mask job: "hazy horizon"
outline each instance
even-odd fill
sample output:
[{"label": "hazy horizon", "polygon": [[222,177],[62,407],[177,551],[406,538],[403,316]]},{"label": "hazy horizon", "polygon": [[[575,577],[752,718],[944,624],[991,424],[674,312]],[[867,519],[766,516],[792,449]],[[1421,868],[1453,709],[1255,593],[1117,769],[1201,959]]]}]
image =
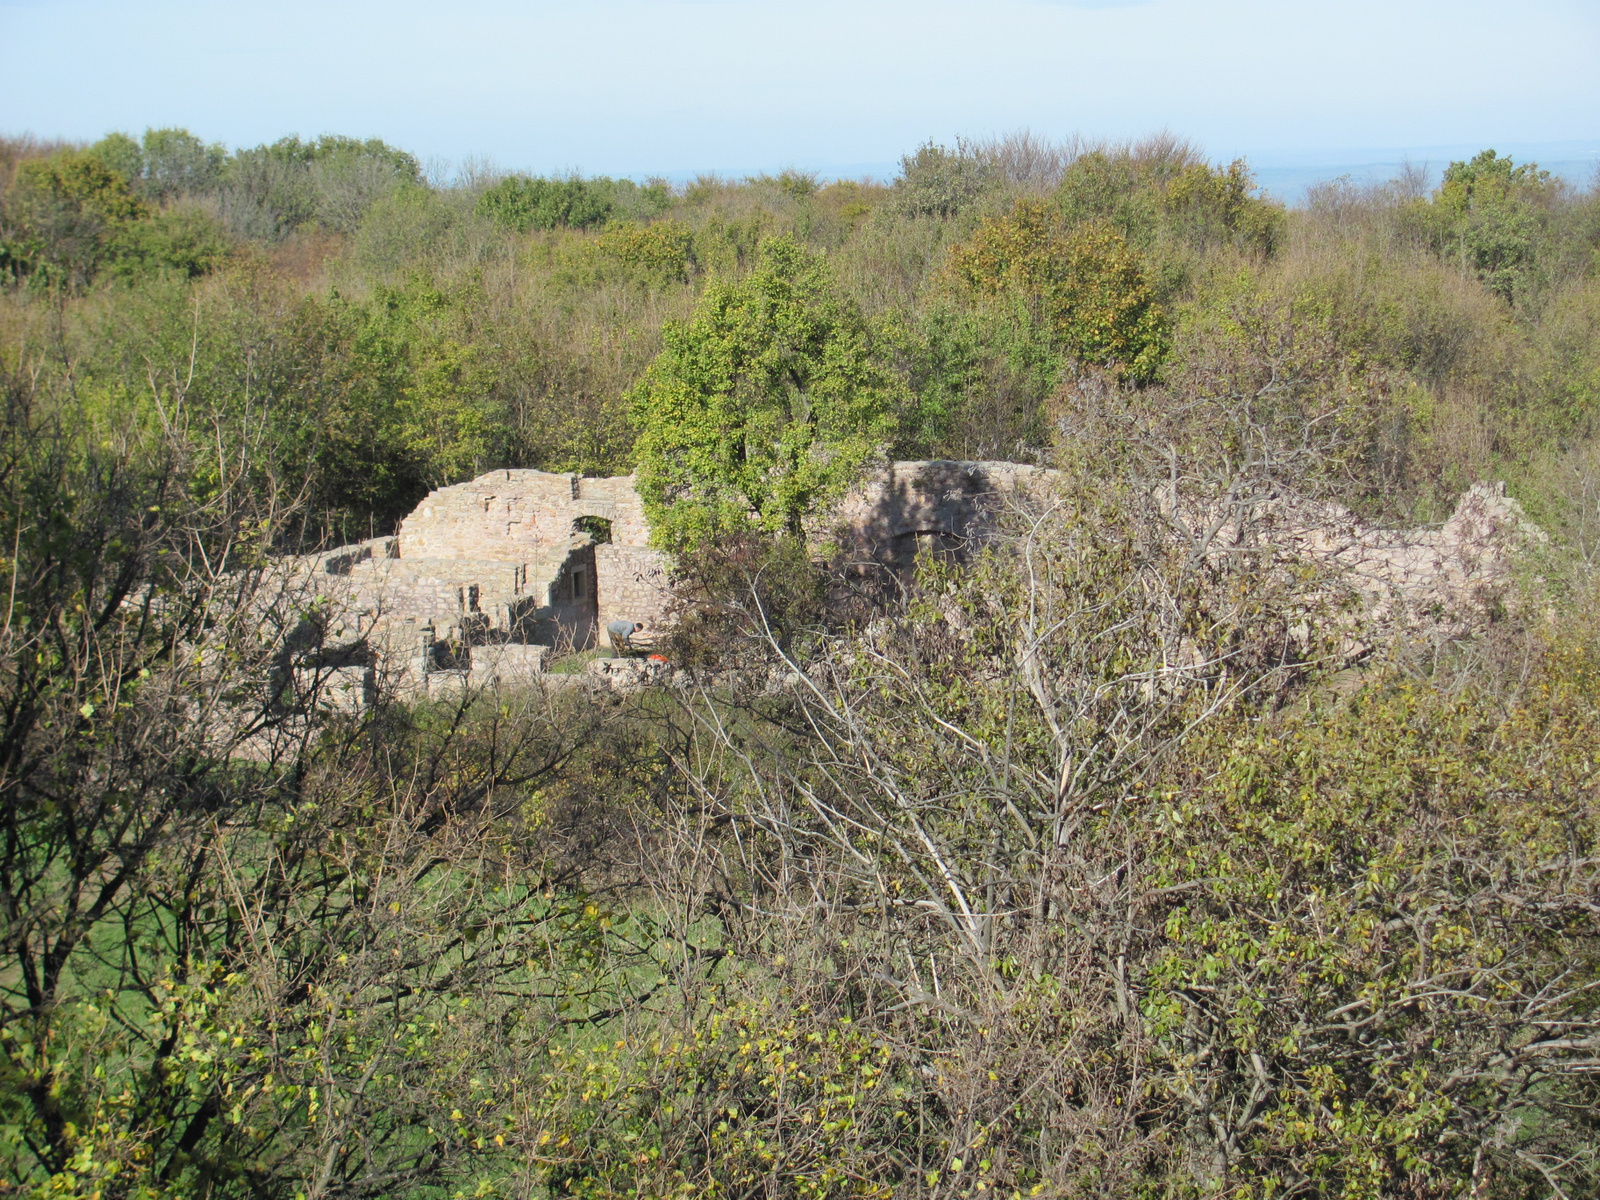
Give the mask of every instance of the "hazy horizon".
[{"label": "hazy horizon", "polygon": [[1435,165],[1489,146],[1582,180],[1600,153],[1600,6],[1581,0],[1533,0],[1514,9],[1487,0],[1270,4],[1265,0],[989,0],[867,0],[799,5],[790,0],[591,0],[583,5],[466,0],[446,10],[414,0],[314,5],[305,0],[210,6],[191,0],[160,0],[135,7],[104,0],[0,0],[0,32],[17,53],[0,82],[0,124],[10,132],[89,141],[111,131],[177,125],[233,147],[327,132],[379,137],[436,162],[486,157],[507,170],[685,178],[707,171],[736,176],[793,167],[837,176],[883,175],[919,143],[1027,129],[1043,137],[1132,138],[1165,128],[1192,140],[1216,161],[1247,157],[1270,190],[1287,196],[1314,178],[1379,171],[1406,161]]}]

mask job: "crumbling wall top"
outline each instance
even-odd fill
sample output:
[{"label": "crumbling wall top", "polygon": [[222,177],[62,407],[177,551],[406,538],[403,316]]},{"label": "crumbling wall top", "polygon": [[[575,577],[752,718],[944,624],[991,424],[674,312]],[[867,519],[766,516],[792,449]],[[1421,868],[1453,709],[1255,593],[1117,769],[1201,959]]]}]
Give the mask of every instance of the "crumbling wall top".
[{"label": "crumbling wall top", "polygon": [[611,542],[623,545],[648,545],[648,528],[632,476],[593,478],[528,469],[508,469],[489,472],[470,481],[433,490],[401,523],[398,536],[399,557],[523,562],[566,543],[580,518],[590,517],[609,522]]}]

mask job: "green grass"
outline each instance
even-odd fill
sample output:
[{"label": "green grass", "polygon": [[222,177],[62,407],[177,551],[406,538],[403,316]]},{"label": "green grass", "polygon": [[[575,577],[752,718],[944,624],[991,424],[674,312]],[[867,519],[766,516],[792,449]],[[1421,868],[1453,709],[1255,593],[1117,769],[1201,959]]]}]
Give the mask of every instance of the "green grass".
[{"label": "green grass", "polygon": [[566,655],[552,661],[546,669],[549,674],[573,675],[584,673],[589,663],[598,659],[614,657],[610,648],[606,647]]}]

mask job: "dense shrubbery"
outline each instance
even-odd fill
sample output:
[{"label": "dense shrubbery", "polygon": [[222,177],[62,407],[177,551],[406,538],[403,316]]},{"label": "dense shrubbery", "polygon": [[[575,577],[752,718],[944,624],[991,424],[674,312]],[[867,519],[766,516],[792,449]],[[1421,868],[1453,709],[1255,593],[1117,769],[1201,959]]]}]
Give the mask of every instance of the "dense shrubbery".
[{"label": "dense shrubbery", "polygon": [[[333,472],[317,490],[327,529],[377,528],[408,507],[430,480],[502,462],[605,472],[629,469],[635,430],[624,398],[662,348],[665,327],[688,318],[706,290],[754,271],[763,240],[785,233],[824,256],[840,289],[877,328],[876,362],[911,390],[889,442],[896,453],[1038,459],[1050,446],[1050,395],[1085,367],[1106,368],[1143,388],[1182,378],[1194,383],[1200,354],[1212,379],[1243,377],[1219,355],[1271,358],[1264,336],[1323,345],[1317,386],[1364,387],[1375,395],[1371,443],[1390,510],[1427,516],[1470,479],[1494,472],[1524,481],[1543,519],[1559,522],[1558,463],[1584,429],[1598,365],[1589,326],[1600,209],[1594,198],[1490,152],[1454,166],[1431,197],[1404,183],[1368,190],[1330,184],[1294,213],[1257,196],[1244,165],[1211,166],[1187,144],[1160,138],[1129,146],[1052,146],[1028,137],[918,149],[893,185],[831,184],[794,172],[736,183],[706,177],[681,190],[626,180],[477,175],[452,188],[429,186],[412,157],[374,140],[289,138],[229,155],[178,129],[110,136],[86,150],[15,145],[6,152],[0,246],[23,323],[39,316],[29,299],[53,288],[77,297],[64,315],[69,325],[104,303],[95,293],[128,288],[118,307],[172,304],[169,323],[222,321],[241,303],[258,307],[253,363],[276,358],[293,374],[389,372],[357,389],[407,389],[457,411],[422,435],[369,421],[371,438],[407,460],[354,489],[338,452],[312,451]],[[453,326],[473,365],[432,366],[454,382],[403,383],[369,356],[341,366],[345,335],[308,336],[311,313],[333,314],[391,289],[428,289],[446,299],[432,320]],[[85,344],[119,387],[146,390],[144,365],[96,333]],[[276,417],[316,429],[332,397],[318,384]],[[159,282],[172,275],[199,281],[191,299]],[[228,386],[259,391],[251,368]],[[318,446],[349,434],[326,426]]]},{"label": "dense shrubbery", "polygon": [[[1451,166],[1440,187],[1327,185],[1288,211],[1178,142],[1056,147],[1025,136],[917,150],[891,187],[785,174],[686,186],[482,175],[440,187],[384,143],[332,137],[225,152],[177,129],[79,147],[0,142],[0,531],[0,1136],[6,1188],[23,1196],[1150,1197],[1574,1197],[1596,1193],[1600,878],[1595,867],[1600,631],[1593,570],[1600,541],[1600,200],[1491,153]],[[619,473],[637,465],[662,536],[679,548],[680,621],[668,648],[696,685],[623,700],[554,688],[339,714],[327,704],[338,634],[275,554],[385,532],[430,487],[501,465]],[[1437,520],[1466,483],[1502,475],[1553,537],[1525,594],[1498,595],[1484,633],[1448,644],[1378,644],[1340,580],[1278,559],[1255,500],[1294,491],[1392,521]],[[1021,512],[999,551],[894,577],[828,570],[810,537],[818,508],[882,453],[1033,458],[1064,472],[1052,504]]]},{"label": "dense shrubbery", "polygon": [[652,213],[666,207],[667,189],[658,183],[642,188],[628,180],[570,178],[562,179],[534,178],[511,175],[483,192],[477,202],[478,212],[521,234],[534,230],[550,231],[560,228],[585,229],[605,224],[617,211]]}]

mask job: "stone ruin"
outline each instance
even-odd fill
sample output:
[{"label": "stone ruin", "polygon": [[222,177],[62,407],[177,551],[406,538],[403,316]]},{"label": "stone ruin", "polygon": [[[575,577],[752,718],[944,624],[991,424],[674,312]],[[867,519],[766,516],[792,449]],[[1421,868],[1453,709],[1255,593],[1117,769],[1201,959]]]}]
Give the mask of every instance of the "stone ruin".
[{"label": "stone ruin", "polygon": [[532,470],[501,470],[431,492],[402,522],[396,535],[344,547],[302,560],[325,609],[329,638],[366,651],[351,670],[367,670],[362,692],[369,695],[376,672],[402,693],[427,693],[464,685],[469,674],[509,680],[542,672],[550,656],[593,647],[607,622],[625,618],[655,629],[665,617],[667,596],[664,560],[648,543],[649,533],[633,477],[592,478]]},{"label": "stone ruin", "polygon": [[[524,469],[496,471],[431,492],[401,524],[396,534],[298,560],[321,604],[322,646],[339,645],[334,659],[320,649],[317,669],[331,669],[332,690],[353,706],[369,701],[381,685],[403,695],[436,694],[483,682],[524,680],[543,672],[553,657],[599,645],[607,622],[625,618],[657,631],[668,618],[668,568],[663,555],[649,546],[649,529],[633,476],[594,478]],[[1504,583],[1516,546],[1539,536],[1501,485],[1477,485],[1464,495],[1452,517],[1441,528],[1399,532],[1371,528],[1338,506],[1279,502],[1267,520],[1286,553],[1320,561],[1338,571],[1383,620],[1420,616],[1451,636],[1467,630],[1489,593]],[[929,461],[892,463],[855,488],[817,528],[836,537],[848,563],[903,570],[922,552],[963,554],[998,537],[1006,507],[1048,497],[1056,471],[1008,462]],[[590,669],[603,676],[619,667],[600,659]]]},{"label": "stone ruin", "polygon": [[1521,551],[1547,541],[1547,536],[1527,518],[1518,502],[1506,494],[1504,483],[1479,483],[1463,493],[1450,517],[1439,527],[1398,530],[1369,527],[1340,505],[1281,502],[1270,517],[1274,527],[1268,534],[1286,556],[1322,564],[1362,600],[1368,627],[1381,633],[1418,632],[1436,641],[1466,636],[1480,629],[1505,600],[1515,559]]}]

